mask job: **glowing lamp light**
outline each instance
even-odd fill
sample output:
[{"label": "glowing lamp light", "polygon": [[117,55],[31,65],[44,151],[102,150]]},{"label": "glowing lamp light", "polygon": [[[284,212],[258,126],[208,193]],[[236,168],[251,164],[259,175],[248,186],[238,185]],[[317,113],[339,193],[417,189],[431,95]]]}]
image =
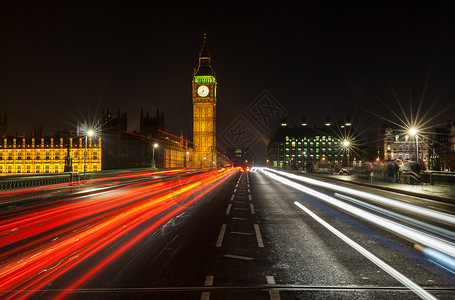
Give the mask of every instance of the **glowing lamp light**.
[{"label": "glowing lamp light", "polygon": [[87,136],[91,137],[96,133],[92,130],[88,130],[87,132]]},{"label": "glowing lamp light", "polygon": [[418,129],[417,129],[413,127],[409,129],[409,133],[411,136],[415,136],[418,132]]},{"label": "glowing lamp light", "polygon": [[153,145],[154,148],[157,148],[158,146],[157,142],[156,144],[155,142]]},{"label": "glowing lamp light", "polygon": [[343,142],[343,146],[346,148],[350,146],[350,142],[348,140],[344,140]]}]

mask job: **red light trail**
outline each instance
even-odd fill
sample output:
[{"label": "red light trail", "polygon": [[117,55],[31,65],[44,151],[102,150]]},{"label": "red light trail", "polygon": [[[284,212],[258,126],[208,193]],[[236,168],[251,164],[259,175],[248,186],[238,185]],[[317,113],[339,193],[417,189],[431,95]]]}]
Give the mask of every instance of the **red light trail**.
[{"label": "red light trail", "polygon": [[[107,193],[97,192],[87,195],[54,201],[51,205],[20,208],[12,211],[12,216],[6,218],[4,213],[0,225],[0,297],[7,299],[21,299],[31,297],[40,290],[44,289],[57,279],[96,257],[108,247],[115,247],[95,263],[90,263],[83,273],[79,273],[73,282],[68,282],[62,293],[57,298],[68,297],[72,290],[84,285],[91,278],[169,220],[190,206],[236,173],[237,169],[229,168],[222,170],[217,170],[164,181],[150,180],[114,188]],[[137,175],[131,174],[131,176],[143,176],[148,174]],[[116,243],[121,237],[123,242]]]}]

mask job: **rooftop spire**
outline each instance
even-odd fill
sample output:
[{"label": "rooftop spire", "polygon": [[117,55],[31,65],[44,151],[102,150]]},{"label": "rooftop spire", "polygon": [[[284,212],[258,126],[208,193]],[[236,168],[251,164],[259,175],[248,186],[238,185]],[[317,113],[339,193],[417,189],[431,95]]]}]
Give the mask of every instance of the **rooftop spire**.
[{"label": "rooftop spire", "polygon": [[203,38],[204,36],[203,44],[202,48],[199,54],[199,62],[198,67],[195,73],[195,76],[214,76],[214,73],[212,68],[210,64],[210,60],[209,53],[207,47],[207,35],[205,31],[204,30]]}]

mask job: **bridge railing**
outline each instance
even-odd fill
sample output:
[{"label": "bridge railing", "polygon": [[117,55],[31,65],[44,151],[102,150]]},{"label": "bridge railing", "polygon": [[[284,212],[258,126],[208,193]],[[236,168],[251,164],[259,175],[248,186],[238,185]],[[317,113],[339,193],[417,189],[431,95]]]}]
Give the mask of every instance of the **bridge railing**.
[{"label": "bridge railing", "polygon": [[19,189],[41,186],[47,185],[64,183],[76,181],[79,181],[80,179],[79,173],[75,172],[65,172],[67,173],[45,174],[23,175],[0,176],[0,191],[5,191]]}]

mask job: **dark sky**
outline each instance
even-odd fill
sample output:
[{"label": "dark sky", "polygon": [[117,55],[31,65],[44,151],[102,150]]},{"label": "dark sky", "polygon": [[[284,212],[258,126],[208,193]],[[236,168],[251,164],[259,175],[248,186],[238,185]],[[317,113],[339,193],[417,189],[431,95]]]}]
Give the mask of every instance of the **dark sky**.
[{"label": "dark sky", "polygon": [[263,91],[267,89],[288,112],[288,123],[299,123],[304,114],[310,123],[320,125],[327,115],[337,118],[345,114],[354,115],[354,121],[368,125],[374,113],[381,116],[394,117],[387,106],[396,111],[400,102],[407,114],[415,113],[420,101],[424,112],[430,112],[427,117],[440,113],[437,122],[455,119],[453,106],[444,111],[455,99],[455,58],[455,6],[396,1],[389,5],[378,0],[361,7],[355,5],[347,6],[325,1],[260,1],[256,2],[228,1],[73,1],[2,1],[2,37],[0,111],[7,110],[9,118],[9,133],[31,131],[33,124],[42,124],[46,132],[54,132],[58,129],[73,129],[78,120],[92,120],[96,112],[108,108],[112,111],[125,110],[128,114],[130,130],[138,129],[139,109],[164,110],[167,129],[175,133],[183,131],[186,136],[191,136],[191,80],[201,46],[203,30],[207,31],[208,47],[218,82],[218,131],[225,126]]}]

